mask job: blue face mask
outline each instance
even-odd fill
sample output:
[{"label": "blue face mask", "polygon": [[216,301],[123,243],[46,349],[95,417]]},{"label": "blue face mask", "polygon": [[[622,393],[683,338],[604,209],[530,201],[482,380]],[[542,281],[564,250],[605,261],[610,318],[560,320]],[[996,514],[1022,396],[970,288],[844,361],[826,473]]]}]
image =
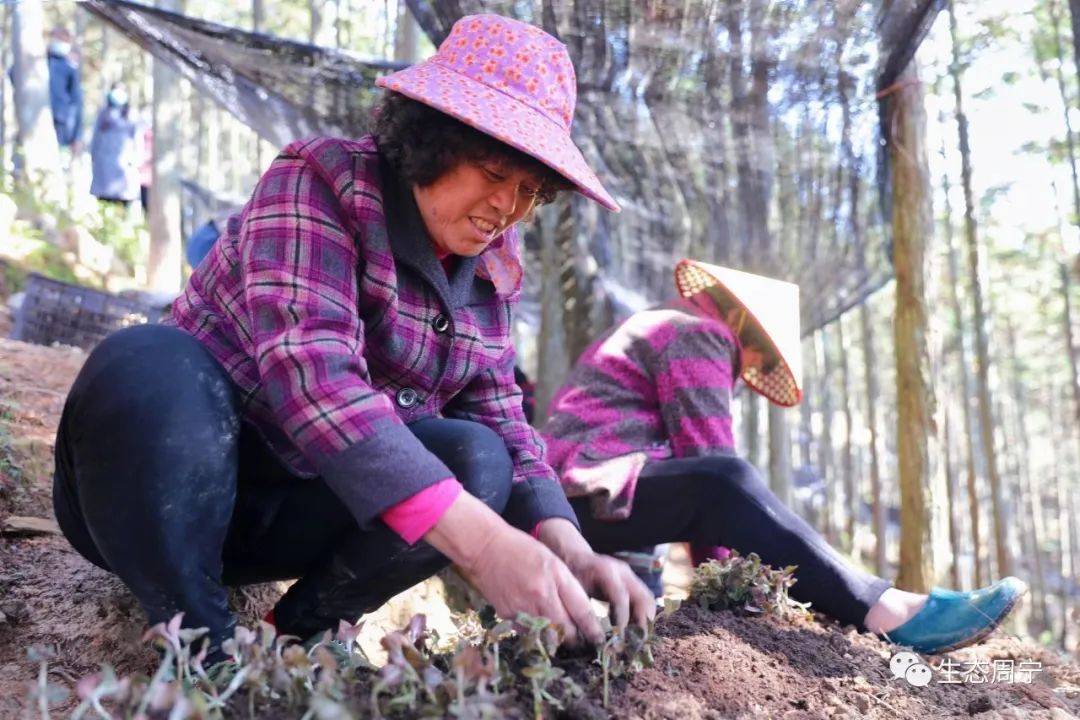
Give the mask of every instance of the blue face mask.
[{"label": "blue face mask", "polygon": [[53,40],[49,42],[48,47],[49,52],[56,55],[67,56],[71,50],[71,45],[70,43],[58,40]]},{"label": "blue face mask", "polygon": [[112,89],[107,96],[107,101],[110,106],[117,107],[122,107],[128,103],[128,97],[126,91],[119,89]]}]

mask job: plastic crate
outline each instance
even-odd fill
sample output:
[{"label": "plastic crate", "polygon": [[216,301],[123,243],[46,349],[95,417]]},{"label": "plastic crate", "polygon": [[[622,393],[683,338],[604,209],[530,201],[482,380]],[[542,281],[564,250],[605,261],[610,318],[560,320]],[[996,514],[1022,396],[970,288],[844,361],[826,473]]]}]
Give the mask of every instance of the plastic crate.
[{"label": "plastic crate", "polygon": [[103,291],[59,281],[36,274],[29,274],[26,285],[24,302],[17,313],[11,337],[16,340],[45,345],[56,343],[80,347],[89,350],[111,332],[117,329],[158,319],[162,311],[137,300],[119,297]]}]

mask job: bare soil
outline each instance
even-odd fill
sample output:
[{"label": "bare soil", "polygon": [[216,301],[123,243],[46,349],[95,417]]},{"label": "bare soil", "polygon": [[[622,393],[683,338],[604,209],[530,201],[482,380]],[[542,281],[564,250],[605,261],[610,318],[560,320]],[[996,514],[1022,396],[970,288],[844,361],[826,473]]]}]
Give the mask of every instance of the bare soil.
[{"label": "bare soil", "polygon": [[[1080,666],[1040,646],[998,634],[982,645],[950,655],[959,663],[1012,659],[1042,663],[1032,683],[938,684],[918,688],[890,675],[890,647],[872,637],[819,620],[784,621],[707,612],[688,605],[659,625],[654,667],[613,685],[612,706],[606,713],[594,699],[568,711],[567,717],[666,718],[783,718],[791,720],[818,718],[1049,718],[1056,720],[1080,717]],[[117,579],[80,558],[61,535],[0,535],[0,719],[25,717],[26,690],[37,669],[26,659],[26,649],[34,645],[51,645],[59,654],[51,669],[53,680],[69,686],[107,661],[123,673],[148,671],[156,657],[140,641],[146,622],[136,602]],[[51,485],[53,437],[67,391],[86,355],[70,348],[48,348],[0,339],[0,528],[9,515],[51,518]],[[250,623],[272,604],[281,587],[257,587],[234,597],[244,621]],[[595,684],[597,670],[584,659],[570,659],[566,669],[585,686]],[[450,617],[437,594],[426,590],[421,596],[432,615]],[[396,610],[385,617],[400,620],[404,611]]]}]

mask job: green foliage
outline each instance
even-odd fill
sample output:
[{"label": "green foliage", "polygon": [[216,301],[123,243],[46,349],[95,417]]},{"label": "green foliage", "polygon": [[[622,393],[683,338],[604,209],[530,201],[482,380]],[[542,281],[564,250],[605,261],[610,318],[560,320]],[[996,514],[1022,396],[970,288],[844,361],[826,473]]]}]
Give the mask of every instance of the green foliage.
[{"label": "green foliage", "polygon": [[721,561],[709,560],[696,568],[690,591],[690,599],[697,602],[701,607],[711,610],[727,609],[753,614],[770,614],[782,618],[807,614],[808,603],[799,603],[789,596],[788,591],[796,582],[794,575],[796,566],[775,569],[762,563],[756,552],[744,557],[733,551],[728,558]]},{"label": "green foliage", "polygon": [[26,272],[36,272],[64,282],[80,282],[72,267],[71,255],[66,252],[78,245],[80,236],[88,236],[98,243],[112,249],[121,269],[128,274],[133,274],[136,267],[145,263],[144,248],[148,241],[148,229],[140,218],[121,205],[101,203],[91,203],[75,210],[69,200],[44,191],[45,178],[38,178],[17,184],[9,191],[0,191],[0,195],[18,210],[18,215],[7,229],[10,248],[22,248],[21,257],[17,258],[20,268],[12,271],[15,288],[21,287]]}]

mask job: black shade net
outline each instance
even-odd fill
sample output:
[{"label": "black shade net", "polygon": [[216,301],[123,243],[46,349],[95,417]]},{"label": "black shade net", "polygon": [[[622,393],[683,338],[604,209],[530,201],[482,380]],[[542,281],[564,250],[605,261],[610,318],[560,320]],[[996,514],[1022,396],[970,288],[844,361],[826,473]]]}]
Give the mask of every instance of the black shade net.
[{"label": "black shade net", "polygon": [[[407,0],[411,11],[436,45],[462,15],[493,11],[539,25],[566,43],[578,73],[579,95],[573,133],[587,160],[624,209],[616,216],[574,197],[546,211],[529,243],[529,263],[540,263],[540,242],[554,241],[563,252],[554,259],[564,283],[564,310],[582,316],[568,342],[573,350],[614,316],[673,295],[672,268],[687,256],[791,280],[801,286],[804,333],[821,327],[891,279],[887,237],[877,191],[886,173],[880,162],[878,91],[889,86],[908,61],[939,8],[940,0],[673,0],[645,2],[626,0]],[[280,147],[297,138],[318,133],[360,136],[379,93],[374,78],[397,67],[394,63],[362,60],[349,53],[247,32],[120,0],[85,0],[82,5],[176,70],[265,139]],[[524,317],[539,317],[540,272],[527,272]]]}]

